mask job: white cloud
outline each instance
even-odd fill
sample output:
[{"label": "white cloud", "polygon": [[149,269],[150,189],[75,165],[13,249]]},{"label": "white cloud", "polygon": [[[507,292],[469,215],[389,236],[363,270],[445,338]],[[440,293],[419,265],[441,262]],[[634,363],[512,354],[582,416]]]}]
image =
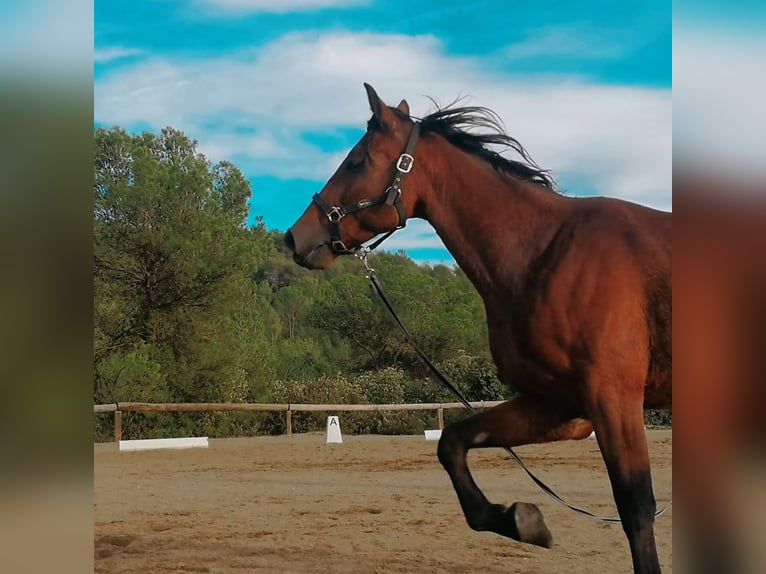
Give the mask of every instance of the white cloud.
[{"label": "white cloud", "polygon": [[[449,97],[480,81],[471,70],[471,62],[446,59],[439,55],[440,45],[433,37],[392,36],[368,34],[341,34],[317,35],[293,34],[282,38],[258,50],[247,50],[227,57],[188,61],[173,61],[161,58],[148,58],[129,68],[124,68],[96,84],[96,115],[99,120],[123,124],[141,121],[156,125],[195,121],[197,117],[221,114],[233,117],[237,124],[294,127],[363,126],[369,113],[362,85],[363,81],[372,81],[383,94],[399,92],[413,98],[425,93],[444,94]],[[451,76],[455,78],[440,80],[435,78]]]},{"label": "white cloud", "polygon": [[369,0],[197,0],[198,4],[210,10],[214,10],[218,13],[238,14],[251,13],[284,13],[356,6],[368,4]]},{"label": "white cloud", "polygon": [[97,49],[94,52],[94,61],[100,63],[104,63],[115,60],[142,54],[142,50],[117,46],[112,47]]},{"label": "white cloud", "polygon": [[232,160],[247,175],[269,175],[286,179],[328,180],[348,152],[328,153],[284,134],[276,136],[268,132],[244,133],[228,133],[212,132],[199,141],[199,150],[213,160],[226,159]]},{"label": "white cloud", "polygon": [[[494,108],[505,121],[509,133],[521,141],[540,165],[553,170],[556,177],[585,182],[601,194],[620,197],[667,209],[671,201],[671,90],[601,85],[575,79],[538,79],[501,76],[482,69],[480,60],[446,56],[439,41],[433,37],[360,33],[292,34],[262,47],[223,57],[189,61],[146,57],[97,81],[95,97],[95,121],[127,127],[141,123],[157,128],[171,124],[197,138],[214,159],[233,157],[248,175],[267,173],[278,176],[327,179],[344,154],[341,150],[327,153],[301,140],[302,131],[354,126],[362,130],[369,112],[361,82],[368,80],[391,105],[406,96],[415,115],[426,113],[431,103],[421,96],[428,94],[445,103],[464,93],[471,96],[470,102]],[[255,129],[254,135],[242,135],[241,128]]]}]

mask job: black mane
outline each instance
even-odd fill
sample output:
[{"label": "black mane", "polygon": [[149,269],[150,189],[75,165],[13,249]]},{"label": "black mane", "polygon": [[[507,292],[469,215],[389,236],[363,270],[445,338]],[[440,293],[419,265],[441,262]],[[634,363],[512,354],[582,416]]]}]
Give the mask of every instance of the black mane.
[{"label": "black mane", "polygon": [[[495,112],[485,107],[476,106],[454,107],[454,103],[443,108],[439,108],[421,119],[421,133],[434,133],[440,135],[453,145],[466,152],[485,160],[499,172],[535,183],[551,191],[557,191],[556,185],[549,171],[541,168],[536,164],[518,141],[505,133],[501,119]],[[507,158],[487,146],[494,145],[512,149],[522,157],[524,161],[516,161]],[[401,117],[407,117],[396,108],[390,108]],[[486,130],[480,133],[471,132],[477,128]]]}]

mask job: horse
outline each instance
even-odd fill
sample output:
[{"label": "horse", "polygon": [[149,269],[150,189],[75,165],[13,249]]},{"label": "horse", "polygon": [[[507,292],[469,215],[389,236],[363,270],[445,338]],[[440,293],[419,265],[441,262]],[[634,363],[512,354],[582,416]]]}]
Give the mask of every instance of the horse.
[{"label": "horse", "polygon": [[[407,100],[389,108],[369,84],[364,84],[372,113],[366,132],[283,238],[296,263],[310,269],[324,269],[378,235],[402,228],[410,217],[428,220],[483,299],[486,311],[490,349],[500,379],[519,392],[509,401],[446,427],[437,446],[438,459],[450,477],[469,527],[478,531],[491,531],[524,543],[550,548],[553,538],[537,505],[519,501],[510,506],[490,503],[475,483],[466,462],[468,450],[585,438],[595,431],[636,574],[661,573],[654,534],[655,504],[643,409],[671,407],[671,214],[623,200],[604,197],[575,198],[559,192],[550,172],[539,167],[517,140],[506,134],[498,115],[486,107],[451,104],[419,119],[411,117]],[[518,161],[501,154],[507,150],[518,153]]]}]

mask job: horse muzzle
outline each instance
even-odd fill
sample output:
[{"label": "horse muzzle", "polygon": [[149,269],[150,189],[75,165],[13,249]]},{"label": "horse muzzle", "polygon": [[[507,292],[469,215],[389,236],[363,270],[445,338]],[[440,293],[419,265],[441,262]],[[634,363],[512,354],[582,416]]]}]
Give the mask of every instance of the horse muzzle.
[{"label": "horse muzzle", "polygon": [[335,257],[328,245],[325,241],[318,240],[317,242],[305,242],[311,247],[303,247],[299,237],[298,239],[291,228],[286,233],[283,241],[292,254],[294,262],[305,268],[312,269],[326,269],[330,267],[334,261]]}]

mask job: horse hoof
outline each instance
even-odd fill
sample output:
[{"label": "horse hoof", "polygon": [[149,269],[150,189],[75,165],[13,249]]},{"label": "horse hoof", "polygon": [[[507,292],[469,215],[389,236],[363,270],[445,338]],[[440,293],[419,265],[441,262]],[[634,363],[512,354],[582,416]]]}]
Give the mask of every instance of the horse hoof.
[{"label": "horse hoof", "polygon": [[518,540],[522,542],[548,548],[552,548],[552,535],[546,524],[542,513],[536,505],[530,503],[516,502],[506,511],[514,521],[519,536]]}]

